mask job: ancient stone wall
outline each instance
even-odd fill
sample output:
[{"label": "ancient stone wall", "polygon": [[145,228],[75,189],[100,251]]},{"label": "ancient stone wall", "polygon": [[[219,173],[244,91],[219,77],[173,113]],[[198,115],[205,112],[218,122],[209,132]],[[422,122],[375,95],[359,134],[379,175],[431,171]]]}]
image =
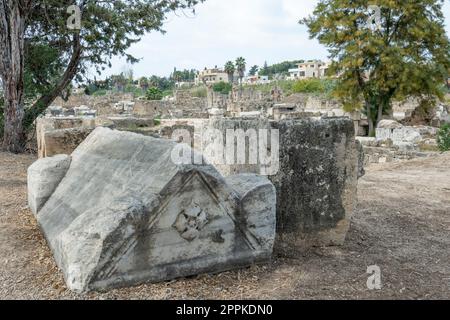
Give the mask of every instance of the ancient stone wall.
[{"label": "ancient stone wall", "polygon": [[208,116],[206,103],[206,99],[191,97],[190,99],[170,101],[159,101],[137,100],[135,103],[132,113],[134,116],[143,117],[178,118],[207,118]]}]

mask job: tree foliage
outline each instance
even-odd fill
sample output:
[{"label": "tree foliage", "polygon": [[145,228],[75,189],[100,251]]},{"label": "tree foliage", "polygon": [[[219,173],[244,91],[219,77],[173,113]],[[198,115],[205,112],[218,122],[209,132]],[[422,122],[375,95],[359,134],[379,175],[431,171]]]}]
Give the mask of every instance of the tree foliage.
[{"label": "tree foliage", "polygon": [[259,75],[272,77],[276,75],[287,75],[289,70],[290,69],[297,68],[299,63],[301,63],[305,61],[303,60],[296,60],[292,61],[286,61],[269,66],[268,65],[266,61],[263,67],[259,72]]},{"label": "tree foliage", "polygon": [[213,91],[216,92],[223,94],[229,94],[232,90],[232,84],[228,83],[222,81],[222,82],[217,83],[213,85]]},{"label": "tree foliage", "polygon": [[239,78],[242,85],[242,81],[245,75],[246,67],[246,62],[245,58],[241,57],[239,57],[236,59],[235,66],[236,64],[236,69],[239,75]]},{"label": "tree foliage", "polygon": [[[389,112],[394,99],[401,100],[409,96],[430,100],[442,98],[443,81],[450,64],[450,43],[444,27],[444,16],[442,10],[443,0],[378,0],[374,1],[364,0],[320,0],[311,16],[300,21],[308,26],[311,38],[316,38],[329,49],[330,56],[334,61],[329,71],[340,75],[335,93],[344,103],[348,111],[364,105],[373,131],[373,123],[381,120],[383,115]],[[370,5],[376,5],[380,10],[378,16],[368,9]]]},{"label": "tree foliage", "polygon": [[255,76],[258,72],[259,70],[259,66],[255,65],[251,67],[249,71],[249,75],[251,76]]},{"label": "tree foliage", "polygon": [[331,95],[332,91],[333,91],[336,84],[336,80],[322,79],[313,78],[311,79],[297,80],[293,85],[292,88],[293,93],[305,93],[320,94]]},{"label": "tree foliage", "polygon": [[187,70],[189,69],[185,69],[181,71],[175,68],[173,73],[170,76],[170,80],[178,82],[193,82],[195,79],[198,72],[197,70],[193,69]]},{"label": "tree foliage", "polygon": [[[57,49],[59,54],[58,58],[67,67],[59,82],[50,93],[41,97],[33,107],[42,110],[60,93],[60,89],[65,87],[73,80],[82,81],[90,68],[94,67],[99,74],[107,67],[111,66],[111,57],[116,56],[125,56],[129,62],[137,62],[136,58],[127,53],[127,49],[133,44],[139,41],[146,32],[157,31],[164,32],[162,28],[165,17],[168,13],[179,8],[187,8],[198,1],[137,1],[133,0],[125,1],[102,1],[80,0],[76,1],[68,0],[47,0],[45,1],[34,1],[28,21],[31,27],[27,29],[27,41],[31,43],[48,44]],[[67,28],[67,19],[69,15],[66,9],[73,4],[77,5],[81,11],[81,30],[71,30]]]},{"label": "tree foliage", "polygon": [[229,79],[229,83],[233,83],[234,81],[234,74],[236,70],[236,68],[233,62],[234,61],[229,61],[225,63],[224,70],[227,74]]},{"label": "tree foliage", "polygon": [[162,100],[163,96],[163,92],[160,89],[155,87],[152,87],[148,89],[146,93],[146,99],[149,100]]},{"label": "tree foliage", "polygon": [[438,132],[437,139],[437,141],[439,149],[443,152],[450,151],[450,124],[443,124]]},{"label": "tree foliage", "polygon": [[[0,21],[13,27],[8,36],[0,37],[0,61],[8,62],[0,67],[0,74],[7,89],[14,87],[8,85],[13,80],[19,84],[13,86],[20,90],[10,94],[16,100],[5,104],[5,111],[15,116],[5,128],[8,137],[16,137],[22,135],[23,129],[22,119],[32,120],[39,114],[75,80],[82,81],[86,76],[88,71],[93,67],[99,74],[107,67],[111,66],[111,59],[115,56],[125,56],[129,62],[139,61],[127,52],[131,45],[138,42],[144,34],[153,31],[164,32],[163,25],[169,13],[179,10],[191,10],[197,4],[205,0],[118,0],[112,1],[78,0],[0,0]],[[64,66],[59,72],[57,79],[49,83],[48,79],[33,76],[30,80],[41,92],[35,92],[37,96],[32,106],[24,108],[23,95],[23,83],[28,80],[23,76],[25,67],[19,63],[26,53],[25,47],[30,49],[31,54],[34,48],[38,48],[41,52],[45,50],[55,67]],[[72,30],[67,27],[67,21],[70,15],[66,9],[72,5],[78,5],[81,13],[81,30]],[[7,148],[16,151],[20,149],[15,138],[5,143]],[[11,55],[7,48],[15,48],[19,51],[13,64],[9,62]],[[14,78],[8,77],[14,64],[15,71],[19,68]],[[24,39],[25,44],[22,49],[21,39]],[[33,54],[31,60],[40,58]]]}]

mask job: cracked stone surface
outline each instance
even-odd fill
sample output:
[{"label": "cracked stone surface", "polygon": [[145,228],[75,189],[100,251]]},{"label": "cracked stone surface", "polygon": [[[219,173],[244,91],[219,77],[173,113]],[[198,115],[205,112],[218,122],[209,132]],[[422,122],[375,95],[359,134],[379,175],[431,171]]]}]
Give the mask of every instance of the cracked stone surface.
[{"label": "cracked stone surface", "polygon": [[[62,271],[68,287],[77,292],[103,290],[149,282],[155,282],[204,273],[215,273],[270,260],[275,237],[276,217],[276,194],[274,186],[267,178],[254,175],[243,175],[225,179],[210,165],[176,165],[171,160],[171,153],[176,142],[102,128],[98,128],[72,153],[70,166],[61,181],[37,215],[38,223],[46,238],[58,266]],[[42,178],[39,171],[32,171],[29,179],[37,181]],[[38,166],[47,160],[42,159],[32,166]]]}]

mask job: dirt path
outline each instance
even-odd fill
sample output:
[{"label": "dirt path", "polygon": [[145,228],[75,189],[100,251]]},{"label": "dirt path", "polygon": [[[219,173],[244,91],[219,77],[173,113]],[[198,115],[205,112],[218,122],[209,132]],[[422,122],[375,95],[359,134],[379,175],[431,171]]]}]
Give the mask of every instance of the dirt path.
[{"label": "dirt path", "polygon": [[[234,299],[238,298],[273,299],[365,299],[369,298],[392,299],[450,299],[450,154],[434,158],[367,168],[367,174],[359,183],[359,202],[345,246],[338,248],[315,248],[294,259],[275,258],[271,264],[212,276],[204,275],[187,279],[158,284],[84,295],[78,295],[66,290],[61,274],[56,267],[46,244],[27,205],[26,196],[26,168],[35,160],[33,156],[0,153],[0,299],[121,299]],[[378,265],[382,272],[382,289],[378,291],[369,291],[366,286],[368,275],[366,271],[369,265]]]}]

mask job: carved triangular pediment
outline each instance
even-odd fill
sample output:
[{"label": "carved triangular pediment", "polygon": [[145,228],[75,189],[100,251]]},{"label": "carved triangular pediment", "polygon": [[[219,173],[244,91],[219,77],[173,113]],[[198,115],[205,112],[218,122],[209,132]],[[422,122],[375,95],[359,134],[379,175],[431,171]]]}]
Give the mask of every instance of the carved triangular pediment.
[{"label": "carved triangular pediment", "polygon": [[[149,255],[151,260],[152,255],[167,263],[180,260],[180,256],[186,255],[186,260],[195,257],[218,255],[221,251],[231,255],[235,247],[244,248],[249,251],[254,251],[259,245],[257,239],[245,225],[240,216],[239,197],[221,181],[210,175],[195,169],[188,172],[179,172],[162,192],[160,204],[154,211],[150,213],[146,229],[140,234],[134,235],[124,240],[123,244],[103,270],[98,280],[111,277],[120,273],[130,261],[123,261],[140,255],[138,251],[153,251]],[[141,265],[147,265],[143,261]]]}]

